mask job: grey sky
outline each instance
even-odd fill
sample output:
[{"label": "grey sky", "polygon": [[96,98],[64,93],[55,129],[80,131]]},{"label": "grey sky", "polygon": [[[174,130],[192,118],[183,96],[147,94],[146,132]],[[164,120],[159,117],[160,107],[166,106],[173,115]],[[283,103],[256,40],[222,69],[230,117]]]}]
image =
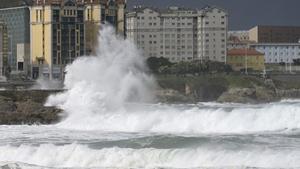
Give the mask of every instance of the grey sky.
[{"label": "grey sky", "polygon": [[248,29],[256,25],[287,25],[300,26],[300,0],[128,0],[128,8],[131,8],[135,5],[139,5],[143,4],[146,6],[150,6],[163,8],[169,6],[175,5],[193,8],[201,8],[205,4],[215,5],[221,7],[225,9],[229,12],[229,28],[233,30]]}]

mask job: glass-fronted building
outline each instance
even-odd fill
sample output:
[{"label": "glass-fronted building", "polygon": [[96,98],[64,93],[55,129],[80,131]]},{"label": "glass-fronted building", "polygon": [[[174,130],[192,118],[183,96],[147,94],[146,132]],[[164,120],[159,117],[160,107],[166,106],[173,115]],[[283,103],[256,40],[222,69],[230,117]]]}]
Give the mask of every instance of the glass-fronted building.
[{"label": "glass-fronted building", "polygon": [[[24,65],[23,64],[19,64],[20,67],[18,68],[18,64],[17,60],[18,54],[18,45],[27,46],[30,42],[30,17],[29,19],[30,13],[29,8],[25,5],[23,6],[13,7],[1,8],[0,11],[0,21],[4,22],[7,26],[8,34],[8,65],[12,71],[16,71],[20,69],[20,71],[23,71]],[[20,52],[23,53],[28,56],[22,56],[24,60],[29,59],[30,52]],[[24,49],[23,47],[23,50],[29,51],[29,49]]]}]

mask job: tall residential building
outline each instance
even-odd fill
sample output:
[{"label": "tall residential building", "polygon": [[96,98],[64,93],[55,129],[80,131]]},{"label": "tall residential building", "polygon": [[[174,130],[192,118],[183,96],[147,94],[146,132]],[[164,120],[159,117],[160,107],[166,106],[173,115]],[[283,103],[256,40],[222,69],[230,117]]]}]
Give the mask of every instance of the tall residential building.
[{"label": "tall residential building", "polygon": [[8,50],[8,33],[7,26],[2,22],[0,22],[0,82],[2,78],[2,77],[6,75],[7,70],[7,66]]},{"label": "tall residential building", "polygon": [[300,40],[300,27],[292,26],[266,26],[258,25],[260,26],[255,26],[255,27],[249,30],[249,37],[250,41],[253,41],[257,43],[298,43]]},{"label": "tall residential building", "polygon": [[0,5],[0,21],[4,22],[7,26],[8,34],[8,64],[9,68],[13,71],[27,71],[26,69],[29,63],[29,54],[30,32],[30,21],[29,17],[30,13],[28,5],[29,0],[1,0]]},{"label": "tall residential building", "polygon": [[227,13],[222,9],[215,7],[206,7],[200,10],[185,9],[176,7],[171,7],[167,9],[163,10],[158,9],[137,7],[131,12],[126,15],[126,32],[127,38],[132,40],[137,44],[138,48],[142,49],[146,57],[164,57],[173,62],[193,60],[209,60],[222,62],[226,62],[226,56],[227,30],[228,20]]},{"label": "tall residential building", "polygon": [[97,41],[97,35],[101,23],[107,22],[117,27],[118,32],[124,32],[124,16],[125,0],[34,0],[30,10],[31,48],[32,75],[34,79],[41,75],[48,78],[61,79],[63,78],[65,65],[72,62],[76,58],[83,55],[92,53]]}]

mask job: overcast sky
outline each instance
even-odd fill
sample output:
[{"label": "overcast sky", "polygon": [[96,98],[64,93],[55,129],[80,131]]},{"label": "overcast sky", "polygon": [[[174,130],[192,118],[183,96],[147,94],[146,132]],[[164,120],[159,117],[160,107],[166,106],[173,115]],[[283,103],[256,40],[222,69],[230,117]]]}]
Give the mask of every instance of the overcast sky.
[{"label": "overcast sky", "polygon": [[256,25],[289,25],[300,26],[300,0],[128,0],[128,8],[131,8],[135,5],[140,5],[157,7],[162,8],[175,5],[177,6],[193,8],[201,8],[205,4],[215,5],[221,7],[225,9],[229,12],[229,29],[233,30],[237,30],[248,29]]}]

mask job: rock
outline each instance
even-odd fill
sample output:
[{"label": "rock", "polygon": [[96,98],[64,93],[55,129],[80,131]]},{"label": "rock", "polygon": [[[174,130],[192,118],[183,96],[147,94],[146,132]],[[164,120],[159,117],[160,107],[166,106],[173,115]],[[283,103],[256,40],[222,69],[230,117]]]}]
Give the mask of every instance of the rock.
[{"label": "rock", "polygon": [[277,96],[275,91],[268,88],[260,87],[256,87],[255,92],[255,96],[257,97],[255,97],[258,102],[269,102],[278,101],[280,100]]},{"label": "rock", "polygon": [[253,88],[233,88],[228,90],[230,91],[225,92],[219,97],[217,101],[220,102],[225,102],[244,103],[263,103],[275,101],[277,101],[280,99],[276,96],[276,92],[268,88],[255,86],[257,87]]},{"label": "rock", "polygon": [[14,112],[16,110],[16,106],[12,99],[6,97],[0,96],[0,113],[9,112]]},{"label": "rock", "polygon": [[40,111],[44,109],[44,108],[43,104],[35,102],[31,100],[29,100],[22,102],[18,102],[16,103],[17,107],[16,111],[19,113],[35,113],[42,112]]},{"label": "rock", "polygon": [[233,89],[229,89],[228,91],[223,93],[217,100],[217,101],[222,103],[226,102],[241,103],[255,103],[255,89],[249,88],[231,88]]},{"label": "rock", "polygon": [[157,102],[172,103],[179,103],[194,102],[193,98],[187,96],[176,90],[170,89],[161,89],[162,90],[158,90],[156,93]]},{"label": "rock", "polygon": [[227,88],[224,86],[212,84],[210,85],[204,85],[196,87],[193,90],[193,99],[194,97],[196,101],[197,99],[197,102],[203,102],[216,101],[223,93],[227,91]]},{"label": "rock", "polygon": [[[60,118],[60,115],[62,111],[56,108],[52,107],[45,107],[43,102],[33,100],[29,97],[33,97],[37,95],[31,96],[29,91],[26,91],[29,95],[26,96],[26,99],[21,97],[20,96],[17,91],[13,91],[13,95],[9,95],[7,92],[4,98],[4,96],[0,96],[0,125],[6,125],[15,124],[13,125],[22,124],[50,124],[58,122]],[[40,98],[44,100],[46,99],[46,95],[44,99],[42,96]],[[25,92],[19,92],[23,94]],[[18,97],[15,96],[18,95]],[[8,97],[11,96],[11,98]],[[44,91],[43,94],[44,96]]]},{"label": "rock", "polygon": [[60,115],[61,111],[57,109],[53,108],[45,108],[41,110],[41,112],[26,113],[22,112],[16,112],[10,113],[12,112],[6,113],[0,113],[0,124],[3,125],[9,125],[28,124],[52,124],[58,122],[60,118]]}]

